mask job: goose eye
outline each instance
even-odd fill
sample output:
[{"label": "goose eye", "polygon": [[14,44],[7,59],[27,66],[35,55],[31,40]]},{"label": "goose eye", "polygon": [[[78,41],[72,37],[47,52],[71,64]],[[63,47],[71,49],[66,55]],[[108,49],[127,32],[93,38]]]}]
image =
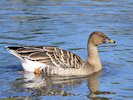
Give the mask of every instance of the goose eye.
[{"label": "goose eye", "polygon": [[106,39],[109,37],[105,36]]}]

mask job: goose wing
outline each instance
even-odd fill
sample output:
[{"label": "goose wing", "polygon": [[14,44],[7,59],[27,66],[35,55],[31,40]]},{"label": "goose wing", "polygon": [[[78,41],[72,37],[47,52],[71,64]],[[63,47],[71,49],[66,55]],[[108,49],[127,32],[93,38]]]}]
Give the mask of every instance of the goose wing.
[{"label": "goose wing", "polygon": [[83,65],[82,64],[83,60],[78,56],[77,55],[65,50],[60,49],[60,48],[49,46],[33,47],[29,46],[25,47],[27,46],[23,47],[13,47],[15,48],[8,47],[8,48],[13,50],[14,49],[17,54],[22,58],[24,59],[28,59],[34,61],[41,62],[39,63],[52,64],[52,65],[57,67],[68,68],[78,68],[76,69],[81,68],[79,67]]}]

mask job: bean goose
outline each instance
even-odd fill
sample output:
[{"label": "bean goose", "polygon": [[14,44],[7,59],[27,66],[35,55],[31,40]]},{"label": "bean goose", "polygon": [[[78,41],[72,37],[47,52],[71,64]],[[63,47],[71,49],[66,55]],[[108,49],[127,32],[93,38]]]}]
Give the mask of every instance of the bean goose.
[{"label": "bean goose", "polygon": [[19,59],[25,71],[33,72],[36,74],[55,75],[65,75],[69,76],[76,75],[88,75],[101,70],[102,69],[102,65],[98,54],[98,48],[97,50],[98,45],[105,43],[115,43],[115,41],[108,38],[104,33],[95,31],[97,32],[92,32],[89,37],[87,46],[88,52],[88,57],[87,61],[86,61],[82,59],[77,55],[66,50],[61,49],[56,47],[50,46],[28,46],[12,47],[7,47],[7,49],[8,51]]}]

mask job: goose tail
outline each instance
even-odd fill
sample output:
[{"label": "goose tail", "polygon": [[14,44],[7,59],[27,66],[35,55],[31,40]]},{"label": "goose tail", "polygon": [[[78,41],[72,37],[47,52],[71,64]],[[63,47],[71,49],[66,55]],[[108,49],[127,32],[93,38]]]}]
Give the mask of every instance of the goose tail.
[{"label": "goose tail", "polygon": [[22,47],[10,47],[6,46],[6,50],[11,54],[18,58],[18,59],[22,65],[23,69],[26,71],[31,72],[35,72],[35,70],[39,68],[41,66],[43,66],[43,64],[35,61],[33,61],[25,57],[23,57],[16,51],[20,48]]},{"label": "goose tail", "polygon": [[21,48],[19,47],[14,47],[12,46],[10,47],[7,46],[5,47],[8,52],[18,58],[21,62],[25,60],[17,53],[17,49]]}]

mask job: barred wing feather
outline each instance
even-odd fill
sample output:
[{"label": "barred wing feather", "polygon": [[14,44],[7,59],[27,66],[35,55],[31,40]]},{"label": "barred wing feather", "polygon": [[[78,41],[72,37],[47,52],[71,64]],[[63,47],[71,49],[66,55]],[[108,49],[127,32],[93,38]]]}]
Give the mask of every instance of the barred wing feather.
[{"label": "barred wing feather", "polygon": [[60,49],[56,47],[44,46],[46,47],[33,47],[29,46],[31,47],[20,47],[16,48],[16,52],[23,58],[25,59],[26,58],[30,60],[39,62],[47,64],[52,64],[53,66],[65,68],[77,68],[77,69],[81,67],[82,65],[82,59],[78,56],[77,55],[65,50]]}]

